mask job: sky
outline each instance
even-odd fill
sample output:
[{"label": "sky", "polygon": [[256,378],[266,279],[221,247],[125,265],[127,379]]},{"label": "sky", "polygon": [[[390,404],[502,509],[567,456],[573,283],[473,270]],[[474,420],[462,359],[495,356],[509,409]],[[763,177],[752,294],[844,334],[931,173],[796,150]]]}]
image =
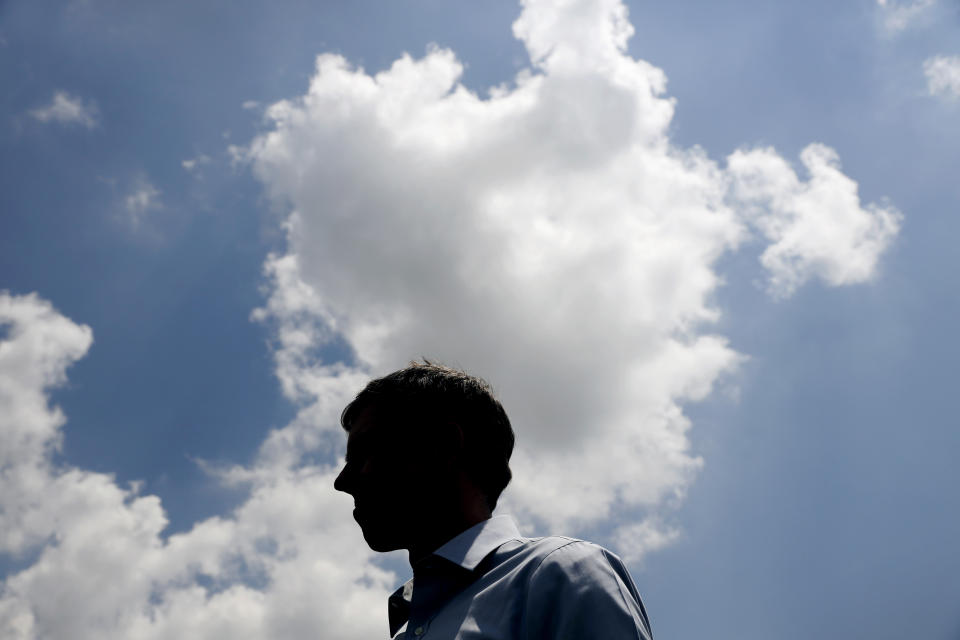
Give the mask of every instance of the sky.
[{"label": "sky", "polygon": [[504,402],[517,434],[512,480],[499,505],[530,535],[564,534],[597,541],[627,560],[659,638],[960,638],[960,431],[954,407],[960,279],[954,244],[960,230],[960,6],[953,0],[857,0],[796,3],[584,0],[352,2],[135,2],[80,0],[0,3],[0,508],[0,639],[324,638],[349,640],[387,635],[386,596],[409,576],[404,556],[367,550],[351,517],[352,501],[331,488],[345,449],[338,413],[368,379],[425,356],[486,377]]}]

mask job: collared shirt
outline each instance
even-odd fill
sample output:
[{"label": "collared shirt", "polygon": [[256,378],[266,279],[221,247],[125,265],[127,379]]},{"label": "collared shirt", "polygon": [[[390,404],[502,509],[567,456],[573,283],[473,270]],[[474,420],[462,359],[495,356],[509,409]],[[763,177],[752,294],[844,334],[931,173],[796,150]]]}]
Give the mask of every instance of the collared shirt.
[{"label": "collared shirt", "polygon": [[652,639],[649,622],[636,587],[619,557],[595,544],[565,537],[523,538],[510,516],[498,516],[477,524],[456,536],[414,567],[414,577],[389,597],[390,636],[405,640],[509,640]]}]

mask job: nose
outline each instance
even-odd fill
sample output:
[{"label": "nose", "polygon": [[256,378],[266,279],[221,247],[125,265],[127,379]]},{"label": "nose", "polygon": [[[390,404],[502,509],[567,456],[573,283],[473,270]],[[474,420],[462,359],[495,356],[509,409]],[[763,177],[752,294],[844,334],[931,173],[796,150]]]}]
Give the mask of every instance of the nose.
[{"label": "nose", "polygon": [[351,493],[351,487],[352,483],[350,482],[349,465],[345,465],[334,481],[334,486],[335,490],[347,493]]}]

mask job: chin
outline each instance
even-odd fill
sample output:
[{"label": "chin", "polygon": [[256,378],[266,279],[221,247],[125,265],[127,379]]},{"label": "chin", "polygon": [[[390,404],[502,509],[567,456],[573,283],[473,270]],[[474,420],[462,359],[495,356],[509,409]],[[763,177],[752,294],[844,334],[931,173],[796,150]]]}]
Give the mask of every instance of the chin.
[{"label": "chin", "polygon": [[406,547],[397,534],[401,529],[395,523],[385,522],[378,518],[370,519],[368,513],[362,514],[355,510],[354,517],[361,529],[365,541],[372,550],[379,552],[388,552]]},{"label": "chin", "polygon": [[380,531],[372,531],[368,528],[363,528],[363,535],[366,542],[373,551],[380,552],[388,552],[400,549],[405,548],[403,544],[393,536]]}]

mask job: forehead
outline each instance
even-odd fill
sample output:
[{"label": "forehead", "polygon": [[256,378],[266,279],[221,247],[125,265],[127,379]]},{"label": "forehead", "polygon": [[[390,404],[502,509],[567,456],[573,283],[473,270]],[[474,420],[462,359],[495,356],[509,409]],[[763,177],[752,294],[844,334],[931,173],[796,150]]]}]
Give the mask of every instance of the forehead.
[{"label": "forehead", "polygon": [[377,426],[377,421],[372,407],[366,407],[355,415],[349,426],[348,439],[354,439],[366,437],[375,431]]},{"label": "forehead", "polygon": [[385,444],[397,445],[403,441],[403,427],[399,424],[393,424],[383,416],[383,412],[378,412],[371,407],[368,407],[359,412],[350,424],[350,429],[347,436],[347,455],[361,453],[374,447],[378,447]]}]

